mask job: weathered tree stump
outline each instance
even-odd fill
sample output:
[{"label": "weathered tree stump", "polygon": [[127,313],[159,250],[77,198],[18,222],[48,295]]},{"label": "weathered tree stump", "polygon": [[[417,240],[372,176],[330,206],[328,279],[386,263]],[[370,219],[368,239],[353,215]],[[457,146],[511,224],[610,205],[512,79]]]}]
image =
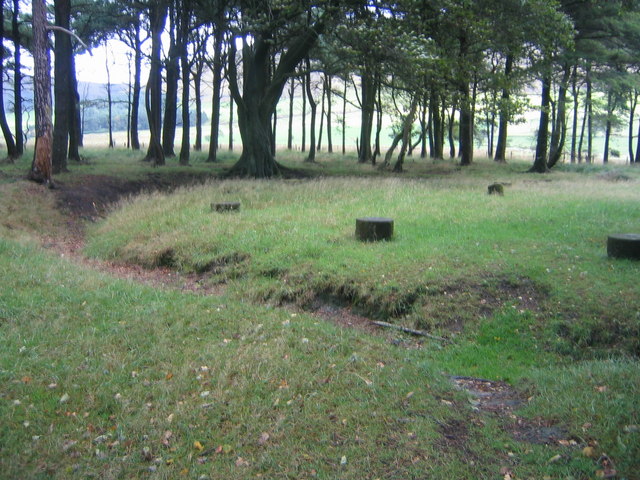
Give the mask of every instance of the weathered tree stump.
[{"label": "weathered tree stump", "polygon": [[394,222],[392,218],[370,217],[356,219],[356,239],[363,241],[372,241],[387,240],[392,239],[394,227]]},{"label": "weathered tree stump", "polygon": [[614,234],[608,236],[607,247],[608,257],[621,258],[640,260],[640,234]]},{"label": "weathered tree stump", "polygon": [[240,202],[221,202],[219,203],[213,203],[212,202],[211,207],[213,211],[222,212],[232,211],[236,211],[240,210]]}]

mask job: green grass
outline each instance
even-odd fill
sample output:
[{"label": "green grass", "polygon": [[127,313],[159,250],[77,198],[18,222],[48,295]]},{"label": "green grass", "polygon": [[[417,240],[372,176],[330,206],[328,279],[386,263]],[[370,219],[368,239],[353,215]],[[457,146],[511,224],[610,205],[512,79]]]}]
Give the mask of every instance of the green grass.
[{"label": "green grass", "polygon": [[[319,165],[304,166],[292,155],[282,159],[321,178],[289,181],[216,181],[166,194],[154,193],[121,202],[105,220],[89,228],[87,254],[119,262],[136,262],[149,267],[164,263],[181,270],[201,272],[204,282],[226,284],[224,296],[208,296],[150,287],[115,278],[51,254],[36,244],[47,235],[64,236],[64,217],[56,210],[54,193],[16,179],[21,166],[2,168],[0,195],[0,478],[345,478],[470,478],[577,478],[597,478],[598,461],[582,454],[586,444],[615,461],[619,478],[639,479],[640,370],[637,358],[640,302],[637,297],[638,262],[608,260],[604,246],[608,232],[637,231],[640,218],[637,168],[565,166],[550,175],[525,175],[526,164],[498,165],[486,161],[464,170],[448,162],[408,162],[405,175],[392,176],[338,157],[323,157]],[[542,421],[557,427],[563,442],[541,445],[516,440],[511,434],[513,420],[475,411],[466,394],[454,388],[446,375],[466,375],[510,382],[530,400],[516,413],[525,423]],[[349,306],[369,316],[429,330],[450,338],[449,344],[425,339],[423,345],[393,330],[372,334],[342,327],[299,310],[319,302]],[[90,163],[58,178],[70,185],[86,173],[112,174],[131,179],[188,171],[215,173],[218,168],[194,160],[194,167],[149,169],[134,158],[90,150]],[[393,216],[397,233],[391,242],[364,245],[353,238],[356,216]],[[209,204],[223,199],[243,202],[239,213],[213,214]],[[485,195],[488,182],[511,182],[503,198]]]}]

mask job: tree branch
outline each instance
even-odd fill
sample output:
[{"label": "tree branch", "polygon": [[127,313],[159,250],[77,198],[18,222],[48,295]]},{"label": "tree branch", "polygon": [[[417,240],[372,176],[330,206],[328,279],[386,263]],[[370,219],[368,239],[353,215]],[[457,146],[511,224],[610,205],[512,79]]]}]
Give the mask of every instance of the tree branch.
[{"label": "tree branch", "polygon": [[48,25],[45,30],[51,31],[51,30],[55,31],[59,31],[67,34],[73,37],[87,50],[90,55],[92,55],[91,49],[74,33],[71,31],[65,28],[59,26],[53,25]]}]

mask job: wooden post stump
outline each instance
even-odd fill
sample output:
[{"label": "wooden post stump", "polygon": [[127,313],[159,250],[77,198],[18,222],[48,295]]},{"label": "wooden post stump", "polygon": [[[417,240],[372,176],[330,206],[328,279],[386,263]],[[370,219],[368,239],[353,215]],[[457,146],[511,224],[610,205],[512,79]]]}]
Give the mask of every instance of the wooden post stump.
[{"label": "wooden post stump", "polygon": [[640,234],[614,234],[608,236],[607,247],[608,257],[621,258],[640,260]]},{"label": "wooden post stump", "polygon": [[356,219],[356,239],[363,241],[372,241],[387,240],[392,239],[394,227],[394,222],[392,218],[370,217]]},{"label": "wooden post stump", "polygon": [[211,206],[212,210],[219,212],[236,211],[240,210],[240,202],[223,202],[219,203],[212,203]]}]

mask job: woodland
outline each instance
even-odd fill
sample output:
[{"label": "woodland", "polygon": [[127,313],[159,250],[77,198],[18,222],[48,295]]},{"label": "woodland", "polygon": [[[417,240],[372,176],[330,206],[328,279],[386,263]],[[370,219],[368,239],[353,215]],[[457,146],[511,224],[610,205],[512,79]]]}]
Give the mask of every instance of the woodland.
[{"label": "woodland", "polygon": [[[345,129],[344,113],[347,102],[359,111],[358,162],[375,164],[401,171],[405,155],[419,149],[421,157],[458,157],[462,166],[473,163],[474,141],[483,136],[489,157],[505,162],[509,127],[522,120],[523,111],[539,111],[532,171],[545,172],[566,157],[571,162],[592,162],[595,156],[594,136],[601,131],[605,139],[600,153],[604,162],[620,156],[635,164],[640,158],[636,113],[639,94],[640,15],[638,1],[534,0],[467,1],[463,0],[339,1],[201,1],[197,0],[97,1],[61,0],[49,3],[40,0],[32,2],[32,11],[19,0],[3,1],[0,22],[3,51],[2,76],[13,122],[9,122],[4,104],[0,106],[0,120],[9,160],[24,154],[25,112],[35,110],[35,136],[48,138],[34,159],[32,174],[37,179],[66,170],[69,162],[79,162],[83,138],[80,99],[74,57],[117,38],[128,46],[130,80],[125,97],[127,145],[155,165],[164,165],[165,159],[177,156],[181,165],[189,164],[190,150],[200,151],[209,139],[208,161],[215,162],[219,147],[220,101],[224,84],[233,100],[229,122],[238,124],[243,151],[229,174],[262,178],[282,174],[276,155],[277,106],[288,103],[288,149],[292,148],[293,97],[303,101],[302,151],[312,163],[325,129],[328,152],[333,151],[332,124],[338,122]],[[380,139],[383,115],[393,120],[391,149],[382,152]],[[109,143],[112,147],[112,92],[109,87],[101,116],[108,117]],[[627,134],[626,151],[610,146],[611,134],[625,127]],[[212,82],[210,112],[203,113],[202,80]],[[35,105],[24,105],[24,84],[33,77]],[[141,124],[151,132],[148,145],[142,146],[138,135]],[[533,89],[540,94],[533,106],[525,93]],[[34,58],[33,72],[23,65],[25,56]],[[203,132],[203,116],[210,118],[208,135]],[[53,44],[54,62],[51,66],[49,47]],[[176,138],[177,125],[182,126],[180,138]],[[53,99],[49,95],[53,72]]]},{"label": "woodland", "polygon": [[[7,154],[0,163],[0,479],[422,479],[500,479],[505,480],[640,479],[640,299],[638,287],[640,243],[640,0],[177,0],[0,0],[1,77],[0,118]],[[105,79],[93,71],[93,97],[78,75],[84,54],[108,50],[115,41],[122,45],[129,82],[115,82],[107,61]],[[525,118],[531,143],[525,157],[512,156]]]}]

